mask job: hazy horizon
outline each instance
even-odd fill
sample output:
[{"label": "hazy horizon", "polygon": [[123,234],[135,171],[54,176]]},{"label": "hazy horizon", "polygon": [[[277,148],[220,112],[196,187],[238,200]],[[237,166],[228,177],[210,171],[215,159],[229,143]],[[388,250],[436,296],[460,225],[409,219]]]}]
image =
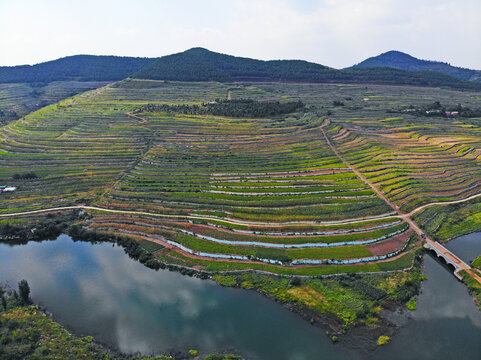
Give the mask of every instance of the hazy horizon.
[{"label": "hazy horizon", "polygon": [[86,0],[80,4],[53,0],[36,1],[22,0],[2,4],[0,15],[0,66],[34,64],[77,54],[147,57],[159,57],[183,51],[193,47],[203,47],[216,52],[264,60],[285,59],[300,59],[336,68],[352,66],[368,58],[392,50],[402,51],[420,59],[446,62],[452,65],[481,70],[481,43],[479,39],[481,28],[478,16],[481,12],[481,2],[474,0],[408,0],[404,1],[306,0],[250,0],[226,2],[215,0],[200,2],[181,0],[175,2],[147,0],[135,2],[106,0],[102,1]]}]

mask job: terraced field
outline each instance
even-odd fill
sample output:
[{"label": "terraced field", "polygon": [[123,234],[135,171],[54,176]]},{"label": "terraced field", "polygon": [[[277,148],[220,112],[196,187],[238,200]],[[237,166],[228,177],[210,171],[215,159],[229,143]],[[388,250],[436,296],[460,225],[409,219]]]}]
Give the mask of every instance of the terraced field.
[{"label": "terraced field", "polygon": [[16,83],[0,84],[0,125],[4,125],[9,122],[17,119],[35,110],[45,106],[59,101],[79,93],[104,86],[109,82],[85,81],[57,81],[46,84],[36,84]]},{"label": "terraced field", "polygon": [[[481,173],[478,160],[479,119],[425,118],[403,112],[409,105],[420,106],[436,99],[476,106],[480,95],[438,89],[355,85],[174,83],[155,81],[126,80],[44,108],[2,128],[0,132],[0,181],[19,187],[18,192],[0,194],[0,212],[8,213],[79,204],[93,205],[89,227],[101,231],[132,236],[163,261],[210,271],[255,269],[283,274],[318,275],[345,272],[371,272],[409,268],[418,240],[405,221],[331,150],[327,138],[343,157],[405,213],[430,202],[460,199],[479,192]],[[226,97],[230,90],[232,97],[262,100],[302,100],[307,108],[299,113],[264,119],[135,112],[142,104],[200,103]],[[34,179],[12,181],[14,175],[33,171],[38,176]],[[333,100],[342,101],[345,106],[334,106]]]},{"label": "terraced field", "polygon": [[408,212],[421,205],[437,201],[447,201],[469,196],[479,192],[481,184],[480,179],[481,171],[478,160],[479,154],[479,134],[475,125],[471,128],[473,132],[468,135],[464,123],[456,124],[441,122],[433,122],[429,126],[420,128],[401,126],[387,130],[366,132],[361,128],[344,128],[333,136],[333,140],[350,161],[354,165],[373,182],[377,184],[384,193],[404,211]]}]

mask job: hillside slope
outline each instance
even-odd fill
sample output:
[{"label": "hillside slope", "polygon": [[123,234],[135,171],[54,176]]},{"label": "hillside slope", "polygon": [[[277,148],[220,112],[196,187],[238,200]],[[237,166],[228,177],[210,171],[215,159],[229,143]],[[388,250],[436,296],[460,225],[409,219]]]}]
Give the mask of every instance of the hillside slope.
[{"label": "hillside slope", "polygon": [[281,60],[265,61],[222,54],[214,52],[201,48],[193,48],[183,52],[165,56],[147,66],[132,77],[147,79],[155,79],[185,81],[222,81],[249,80],[288,80],[307,81],[319,78],[336,71],[325,66],[300,60]]},{"label": "hillside slope", "polygon": [[130,57],[108,56],[82,55],[75,55],[34,65],[24,65],[8,67],[0,67],[0,83],[26,83],[45,82],[73,80],[78,81],[114,81],[123,79],[136,72],[146,65],[156,60],[155,58],[144,58]]},{"label": "hillside slope", "polygon": [[394,68],[411,71],[435,71],[464,80],[471,81],[481,81],[481,71],[458,67],[453,66],[447,63],[435,61],[422,60],[405,53],[398,51],[391,51],[369,58],[354,66],[351,68],[362,68],[385,67]]},{"label": "hillside slope", "polygon": [[239,81],[277,81],[327,83],[332,82],[343,83],[372,83],[402,85],[435,86],[463,89],[481,90],[481,84],[465,81],[448,75],[433,71],[419,71],[415,72],[391,68],[362,68],[338,70],[317,64],[299,60],[279,60],[265,61],[232,56],[213,52],[202,48],[193,48],[181,53],[165,56],[146,66],[131,77],[141,79],[183,81],[218,81],[222,82]]},{"label": "hillside slope", "polygon": [[57,81],[48,83],[8,83],[0,84],[0,127],[27,114],[48,105],[83,92],[101,87],[110,83],[110,81]]}]

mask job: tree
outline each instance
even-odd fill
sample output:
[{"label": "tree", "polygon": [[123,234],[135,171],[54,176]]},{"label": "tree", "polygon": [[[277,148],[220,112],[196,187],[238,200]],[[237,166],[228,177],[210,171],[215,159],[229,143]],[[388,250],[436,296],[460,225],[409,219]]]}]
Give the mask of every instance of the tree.
[{"label": "tree", "polygon": [[28,282],[24,279],[20,281],[18,285],[20,298],[22,306],[23,305],[28,305],[32,303],[31,299],[30,298],[30,288]]},{"label": "tree", "polygon": [[2,305],[5,312],[7,309],[7,304],[4,294],[5,292],[6,291],[1,288],[0,289],[0,296],[2,303]]},{"label": "tree", "polygon": [[299,286],[301,285],[301,281],[300,279],[296,277],[297,278],[292,279],[291,281],[291,285],[295,286]]}]

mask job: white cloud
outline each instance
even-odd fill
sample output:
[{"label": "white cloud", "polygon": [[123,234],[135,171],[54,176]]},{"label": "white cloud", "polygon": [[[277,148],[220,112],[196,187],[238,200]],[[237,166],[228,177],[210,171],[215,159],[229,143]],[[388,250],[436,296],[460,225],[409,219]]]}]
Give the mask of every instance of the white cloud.
[{"label": "white cloud", "polygon": [[76,53],[107,54],[145,56],[159,56],[197,46],[203,46],[215,51],[264,59],[293,58],[313,61],[334,67],[345,67],[385,51],[395,49],[407,52],[418,57],[450,62],[455,65],[481,69],[481,20],[481,2],[477,0],[323,0],[238,0],[231,2],[215,0],[201,2],[185,0],[173,2],[146,0],[135,2],[116,2],[109,0],[100,3],[90,0],[79,3],[65,3],[58,0],[40,2],[22,1],[9,3],[0,14],[0,64],[30,63]]}]

